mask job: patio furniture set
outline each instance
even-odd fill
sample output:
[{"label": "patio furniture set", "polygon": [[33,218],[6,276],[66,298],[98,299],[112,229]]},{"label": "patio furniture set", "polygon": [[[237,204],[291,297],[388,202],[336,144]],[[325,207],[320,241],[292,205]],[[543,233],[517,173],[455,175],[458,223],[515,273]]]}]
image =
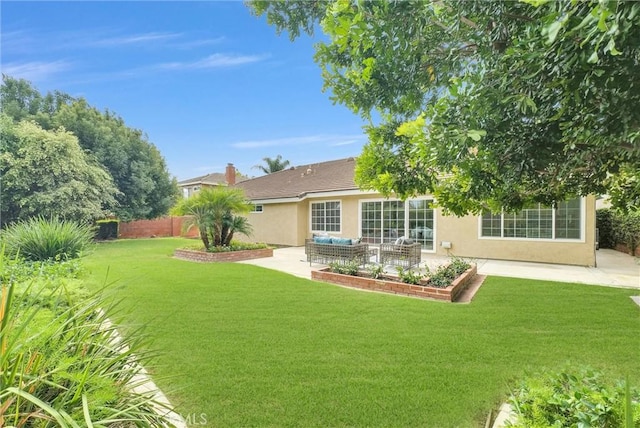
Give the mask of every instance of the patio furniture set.
[{"label": "patio furniture set", "polygon": [[393,243],[386,243],[380,244],[379,248],[370,247],[368,243],[363,243],[358,240],[353,240],[345,238],[325,237],[314,237],[305,241],[305,253],[310,264],[314,263],[325,264],[336,263],[345,264],[355,261],[361,266],[371,263],[372,258],[384,265],[390,265],[408,268],[419,265],[421,261],[421,244],[407,239],[400,238]]}]

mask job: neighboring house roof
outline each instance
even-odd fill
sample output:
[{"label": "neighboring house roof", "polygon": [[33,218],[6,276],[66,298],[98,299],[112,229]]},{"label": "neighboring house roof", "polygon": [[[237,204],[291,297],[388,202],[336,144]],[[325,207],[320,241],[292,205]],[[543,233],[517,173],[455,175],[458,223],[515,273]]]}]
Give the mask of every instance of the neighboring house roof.
[{"label": "neighboring house roof", "polygon": [[212,185],[218,185],[220,184],[227,185],[225,173],[212,173],[205,175],[196,177],[181,181],[178,182],[178,185],[183,187],[186,186],[203,184]]},{"label": "neighboring house roof", "polygon": [[311,194],[318,193],[355,190],[359,189],[354,181],[355,163],[355,158],[342,159],[293,167],[263,176],[236,183],[236,187],[243,189],[248,199],[253,200],[265,200],[285,198],[296,198],[301,199]]}]

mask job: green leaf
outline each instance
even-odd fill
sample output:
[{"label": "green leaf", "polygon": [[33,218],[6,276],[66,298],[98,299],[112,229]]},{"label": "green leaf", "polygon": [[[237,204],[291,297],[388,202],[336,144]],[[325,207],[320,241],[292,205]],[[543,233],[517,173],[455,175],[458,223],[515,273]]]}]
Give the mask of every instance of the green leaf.
[{"label": "green leaf", "polygon": [[476,142],[480,141],[482,137],[486,136],[486,131],[482,130],[470,130],[467,132],[467,136]]}]

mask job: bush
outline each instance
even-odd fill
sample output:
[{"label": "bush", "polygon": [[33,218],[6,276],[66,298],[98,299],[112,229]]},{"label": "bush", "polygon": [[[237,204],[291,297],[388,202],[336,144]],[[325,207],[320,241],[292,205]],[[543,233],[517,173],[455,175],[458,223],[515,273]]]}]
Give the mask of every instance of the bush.
[{"label": "bush", "polygon": [[103,240],[114,239],[118,239],[119,220],[111,219],[107,219],[105,220],[100,220],[96,222],[98,229],[96,235],[96,239]]},{"label": "bush", "polygon": [[[102,299],[85,297],[76,301],[60,289],[53,290],[36,281],[30,285],[8,282],[4,282],[0,291],[0,341],[2,348],[0,355],[0,419],[0,425],[32,427],[68,427],[87,426],[120,427],[147,426],[161,427],[169,425],[153,408],[163,406],[153,401],[152,392],[135,392],[132,388],[140,384],[141,363],[148,361],[150,355],[142,350],[140,341],[131,337],[122,338],[100,309],[106,307]],[[0,256],[0,274],[3,274],[3,262]]]},{"label": "bush", "polygon": [[564,372],[528,378],[513,392],[509,400],[517,416],[517,422],[511,425],[515,427],[610,427],[637,426],[640,422],[640,395],[636,389],[632,391],[622,382],[613,383],[605,380],[601,374],[589,369],[584,369],[578,374]]},{"label": "bush", "polygon": [[599,248],[615,248],[616,244],[615,226],[614,211],[605,208],[596,210],[596,226],[599,232]]},{"label": "bush", "polygon": [[423,276],[421,272],[410,269],[406,270],[401,267],[397,268],[398,275],[401,281],[408,284],[419,285]]},{"label": "bush", "polygon": [[80,257],[82,253],[89,247],[93,239],[93,229],[89,226],[56,218],[46,219],[38,217],[16,223],[4,230],[2,236],[7,253],[13,256],[18,255],[26,260],[35,261],[41,261],[50,260],[61,261]]},{"label": "bush", "polygon": [[359,265],[357,261],[353,260],[345,263],[337,262],[333,262],[329,264],[331,271],[335,273],[355,276],[359,273]]},{"label": "bush", "polygon": [[615,248],[617,244],[622,244],[626,245],[632,255],[635,249],[640,245],[640,212],[630,213],[622,213],[607,209],[601,209],[596,211],[596,225],[599,230],[599,243],[601,248]]}]

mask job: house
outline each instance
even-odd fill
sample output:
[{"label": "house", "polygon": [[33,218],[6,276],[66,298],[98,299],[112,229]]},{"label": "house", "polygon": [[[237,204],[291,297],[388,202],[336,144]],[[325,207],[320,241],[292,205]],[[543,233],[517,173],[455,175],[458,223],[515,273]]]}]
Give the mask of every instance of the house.
[{"label": "house", "polygon": [[248,178],[238,173],[232,163],[229,163],[226,168],[225,173],[212,173],[178,182],[178,186],[185,198],[190,197],[204,187],[219,186],[219,185],[230,186]]},{"label": "house", "polygon": [[255,207],[248,217],[254,231],[252,240],[281,245],[300,246],[314,234],[321,233],[350,238],[361,237],[363,242],[373,245],[394,241],[402,235],[422,244],[423,252],[439,255],[454,255],[465,257],[528,261],[591,266],[595,265],[595,198],[591,196],[561,203],[555,209],[539,205],[524,210],[517,214],[486,214],[478,216],[470,215],[464,217],[444,216],[441,210],[430,206],[435,199],[429,195],[404,201],[394,198],[386,198],[377,193],[360,190],[354,181],[355,159],[349,158],[295,167],[237,183],[236,187],[242,188]]}]

